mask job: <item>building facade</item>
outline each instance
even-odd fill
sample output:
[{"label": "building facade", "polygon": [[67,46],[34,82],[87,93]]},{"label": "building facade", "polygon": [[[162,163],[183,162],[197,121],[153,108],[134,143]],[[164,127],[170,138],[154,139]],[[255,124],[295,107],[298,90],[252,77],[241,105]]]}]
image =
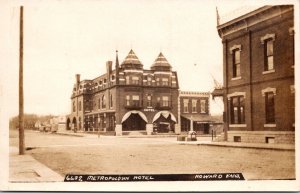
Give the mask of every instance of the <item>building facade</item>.
[{"label": "building facade", "polygon": [[176,71],[173,71],[171,66],[161,52],[149,70],[144,69],[143,65],[133,51],[131,50],[120,66],[117,51],[114,71],[112,68],[112,61],[106,62],[106,73],[92,80],[80,80],[80,75],[76,74],[76,80],[71,98],[71,112],[67,119],[67,130],[94,132],[116,135],[125,135],[132,132],[151,135],[153,132],[164,133],[179,133],[178,118],[178,88],[179,90],[177,75]]},{"label": "building facade", "polygon": [[294,143],[295,121],[295,102],[294,79],[294,9],[292,5],[279,5],[275,6],[265,6],[223,23],[218,23],[217,29],[223,44],[223,69],[224,85],[222,94],[224,101],[225,140],[231,141],[242,142],[281,143]]},{"label": "building facade", "polygon": [[223,132],[223,121],[219,117],[221,116],[212,116],[210,113],[210,93],[208,92],[181,91],[180,91],[179,94],[179,105],[181,132],[185,133],[189,131],[195,131],[199,135],[204,134],[219,133]]}]

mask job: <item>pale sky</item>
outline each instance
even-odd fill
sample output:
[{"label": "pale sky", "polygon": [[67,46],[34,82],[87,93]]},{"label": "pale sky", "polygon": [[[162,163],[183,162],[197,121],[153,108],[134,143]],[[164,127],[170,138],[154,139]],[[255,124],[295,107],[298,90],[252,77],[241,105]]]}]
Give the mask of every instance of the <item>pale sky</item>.
[{"label": "pale sky", "polygon": [[[216,5],[221,17],[240,7],[256,4],[272,4],[278,1],[238,1],[230,0],[226,1],[190,0],[101,0],[91,0],[87,1],[73,0],[55,0],[53,1],[32,1],[26,4],[22,1],[0,1],[0,8],[0,81],[1,111],[9,117],[18,114],[18,74],[19,60],[18,56],[19,26],[19,4],[24,3],[24,73],[25,113],[48,114],[68,114],[70,110],[70,98],[76,73],[81,74],[81,79],[93,79],[105,72],[105,62],[109,60],[115,61],[115,50],[119,49],[119,61],[122,62],[132,48],[146,69],[149,69],[161,50],[178,75],[180,90],[189,91],[200,91],[207,92],[213,90],[213,83],[212,74],[219,82],[223,81],[222,70],[222,44],[216,29]],[[211,103],[211,110],[212,114],[223,112],[221,100]]]}]

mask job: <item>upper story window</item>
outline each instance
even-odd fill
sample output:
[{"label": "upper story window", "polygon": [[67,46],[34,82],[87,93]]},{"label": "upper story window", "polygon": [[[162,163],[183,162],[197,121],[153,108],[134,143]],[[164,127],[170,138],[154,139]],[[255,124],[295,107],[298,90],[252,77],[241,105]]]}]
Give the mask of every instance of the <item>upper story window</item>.
[{"label": "upper story window", "polygon": [[147,107],[152,107],[152,96],[151,95],[147,95]]},{"label": "upper story window", "polygon": [[188,113],[189,111],[188,112],[188,107],[189,99],[183,99],[183,111],[184,113]]},{"label": "upper story window", "polygon": [[98,109],[100,109],[101,105],[101,99],[99,97],[98,102]]},{"label": "upper story window", "polygon": [[265,39],[264,50],[265,55],[264,60],[264,71],[269,71],[274,69],[274,65],[273,52],[273,41],[270,39],[266,40]]},{"label": "upper story window", "polygon": [[132,79],[132,84],[139,84],[139,77],[135,76],[133,76]]},{"label": "upper story window", "polygon": [[107,81],[106,77],[103,81],[103,82],[105,85]]},{"label": "upper story window", "polygon": [[170,105],[170,101],[168,96],[162,96],[162,106],[165,107],[169,107]]},{"label": "upper story window", "polygon": [[106,108],[106,98],[104,94],[102,97],[102,108]]},{"label": "upper story window", "polygon": [[113,106],[113,97],[111,93],[110,98],[110,108],[114,107]]},{"label": "upper story window", "polygon": [[140,96],[138,95],[132,95],[132,102],[133,106],[139,106],[140,104]]},{"label": "upper story window", "polygon": [[237,49],[233,51],[233,77],[240,77],[241,75],[240,70],[241,72],[240,56],[240,50]]},{"label": "upper story window", "polygon": [[195,113],[197,112],[197,101],[198,100],[194,99],[192,101],[192,112]]},{"label": "upper story window", "polygon": [[82,107],[82,104],[80,100],[78,106],[79,111],[81,111]]},{"label": "upper story window", "polygon": [[156,78],[156,85],[159,86],[160,84],[160,79],[158,78]]},{"label": "upper story window", "polygon": [[149,85],[150,86],[152,81],[151,77],[147,77],[147,85]]},{"label": "upper story window", "polygon": [[76,110],[75,100],[74,102],[73,100],[73,112],[77,111]]},{"label": "upper story window", "polygon": [[233,78],[236,78],[241,77],[241,45],[235,45],[230,48],[230,52],[232,55],[232,68]]},{"label": "upper story window", "polygon": [[126,84],[130,84],[130,77],[128,76],[126,76]]},{"label": "upper story window", "polygon": [[130,96],[128,95],[126,95],[126,106],[129,106],[130,104]]},{"label": "upper story window", "polygon": [[274,54],[273,50],[275,37],[275,34],[266,34],[265,36],[261,37],[261,42],[264,46],[264,69],[265,73],[266,71],[273,72],[274,70]]},{"label": "upper story window", "polygon": [[162,78],[162,85],[164,86],[168,86],[169,84],[169,79],[167,78]]},{"label": "upper story window", "polygon": [[200,112],[202,113],[206,113],[207,112],[206,109],[206,103],[207,103],[205,99],[201,99],[203,100],[200,100]]}]

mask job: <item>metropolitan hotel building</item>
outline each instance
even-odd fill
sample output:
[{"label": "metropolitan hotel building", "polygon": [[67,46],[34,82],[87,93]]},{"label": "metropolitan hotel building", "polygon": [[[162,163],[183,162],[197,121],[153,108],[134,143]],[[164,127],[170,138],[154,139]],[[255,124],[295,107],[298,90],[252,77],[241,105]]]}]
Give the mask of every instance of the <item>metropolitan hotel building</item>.
[{"label": "metropolitan hotel building", "polygon": [[240,16],[227,21],[222,21],[222,18],[218,18],[218,24],[217,29],[223,45],[223,89],[214,89],[213,96],[222,96],[224,100],[224,137],[226,141],[243,142],[282,143],[295,143],[295,100],[294,77],[294,68],[295,64],[294,55],[294,7],[291,5],[277,5],[275,6],[265,6]]},{"label": "metropolitan hotel building", "polygon": [[115,135],[125,135],[131,132],[143,134],[151,134],[154,132],[162,133],[179,132],[178,119],[178,99],[179,91],[177,75],[161,52],[149,70],[143,69],[143,65],[132,49],[129,53],[120,66],[117,53],[114,69],[111,61],[106,62],[106,73],[92,80],[80,80],[80,75],[76,74],[76,82],[74,86],[71,99],[72,111],[67,120],[67,129]]}]

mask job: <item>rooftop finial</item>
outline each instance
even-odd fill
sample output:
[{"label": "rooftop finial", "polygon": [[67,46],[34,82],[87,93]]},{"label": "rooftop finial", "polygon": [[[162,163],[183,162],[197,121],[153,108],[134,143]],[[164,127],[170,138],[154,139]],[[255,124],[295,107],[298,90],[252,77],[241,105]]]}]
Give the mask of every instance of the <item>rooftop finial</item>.
[{"label": "rooftop finial", "polygon": [[217,22],[217,26],[220,25],[220,18],[217,6],[216,7]]}]

